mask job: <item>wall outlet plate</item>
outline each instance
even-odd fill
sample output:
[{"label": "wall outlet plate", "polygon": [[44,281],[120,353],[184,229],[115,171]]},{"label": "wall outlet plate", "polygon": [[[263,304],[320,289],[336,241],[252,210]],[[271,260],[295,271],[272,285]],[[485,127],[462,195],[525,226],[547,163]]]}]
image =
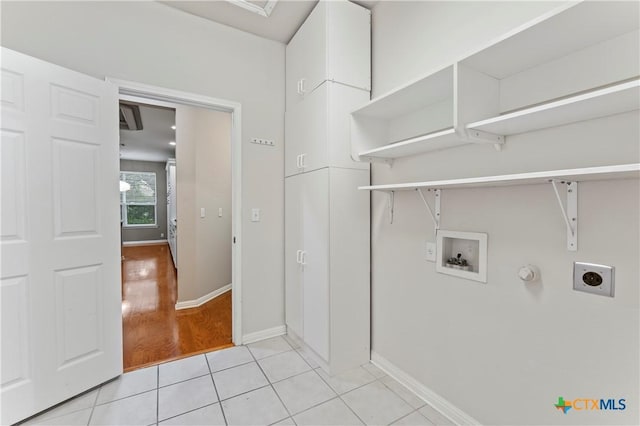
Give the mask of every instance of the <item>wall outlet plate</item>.
[{"label": "wall outlet plate", "polygon": [[603,296],[614,297],[614,268],[610,266],[581,262],[574,262],[574,269],[573,290],[595,294]]},{"label": "wall outlet plate", "polygon": [[425,259],[428,261],[435,262],[436,260],[436,243],[434,242],[427,241],[425,244]]}]

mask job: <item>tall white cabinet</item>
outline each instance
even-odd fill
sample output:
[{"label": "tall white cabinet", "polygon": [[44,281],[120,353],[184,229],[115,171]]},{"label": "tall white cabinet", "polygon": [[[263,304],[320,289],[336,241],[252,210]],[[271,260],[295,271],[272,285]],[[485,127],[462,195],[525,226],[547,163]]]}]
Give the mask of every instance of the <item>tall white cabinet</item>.
[{"label": "tall white cabinet", "polygon": [[304,348],[328,373],[335,374],[367,362],[370,354],[369,196],[356,188],[369,183],[369,164],[354,161],[350,154],[350,112],[370,99],[370,13],[367,9],[346,1],[320,1],[286,48],[287,82],[285,129],[285,257],[286,321],[288,334],[302,343]]}]

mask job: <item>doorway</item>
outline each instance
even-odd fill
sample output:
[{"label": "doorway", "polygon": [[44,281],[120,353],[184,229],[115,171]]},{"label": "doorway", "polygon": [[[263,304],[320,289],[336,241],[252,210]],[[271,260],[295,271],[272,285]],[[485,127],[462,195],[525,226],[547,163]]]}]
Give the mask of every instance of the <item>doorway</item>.
[{"label": "doorway", "polygon": [[[159,109],[178,111],[172,126],[177,127],[175,145],[175,168],[177,179],[173,194],[177,196],[177,253],[169,249],[161,234],[170,240],[172,236],[171,213],[167,215],[166,233],[156,231],[160,236],[156,246],[152,243],[138,247],[124,246],[123,278],[140,278],[146,264],[154,264],[168,280],[164,285],[170,286],[172,278],[177,281],[174,299],[176,303],[169,312],[176,320],[169,333],[199,342],[200,348],[189,348],[188,342],[179,343],[172,354],[158,362],[228,346],[232,343],[240,344],[240,270],[239,266],[240,252],[239,236],[240,232],[240,149],[239,138],[240,106],[234,103],[125,82],[113,81],[119,86],[120,102],[142,105]],[[229,275],[225,285],[216,284],[214,289],[204,288],[202,282],[211,280],[211,258],[223,251],[220,244],[216,245],[212,238],[206,241],[207,219],[219,224],[227,219],[230,228],[223,237],[228,249]],[[201,149],[196,154],[194,146],[203,146],[203,141],[181,145],[180,137],[190,140],[199,137],[193,133],[195,128],[201,129],[203,121],[217,120],[217,129],[226,119],[228,151],[215,153]],[[228,313],[233,327],[229,331],[225,346],[207,344],[207,339],[213,334],[223,335],[219,329],[219,322],[202,311],[203,307],[215,305],[214,311],[223,312],[225,303],[233,306]],[[220,175],[211,177],[207,183],[202,171],[224,168],[218,159],[227,156],[227,169],[230,180],[228,203],[224,203],[223,196],[216,192],[214,186],[222,181]],[[162,330],[149,329],[150,334],[156,334],[157,345],[169,350],[173,344],[161,344]],[[149,360],[149,350],[134,363],[138,367],[155,363]],[[180,220],[180,205],[190,207],[181,213],[193,217],[194,221],[189,227],[186,219]],[[190,194],[200,187],[205,187],[206,196]],[[192,180],[193,185],[180,191],[181,175],[183,183]],[[165,198],[171,198],[171,180],[167,172],[168,191]],[[124,325],[125,353],[127,350],[127,325],[125,320]],[[125,370],[132,369],[125,356]],[[181,286],[187,282],[197,282],[195,286]],[[198,327],[208,329],[207,333],[201,333]],[[176,267],[178,272],[172,276],[171,269]],[[125,303],[122,311],[132,308]],[[202,236],[201,244],[196,247],[197,240]],[[171,165],[170,161],[165,165],[168,172]],[[130,286],[129,291],[134,292],[142,289],[133,290]],[[162,262],[172,267],[161,266]],[[147,308],[154,308],[151,302]]]}]

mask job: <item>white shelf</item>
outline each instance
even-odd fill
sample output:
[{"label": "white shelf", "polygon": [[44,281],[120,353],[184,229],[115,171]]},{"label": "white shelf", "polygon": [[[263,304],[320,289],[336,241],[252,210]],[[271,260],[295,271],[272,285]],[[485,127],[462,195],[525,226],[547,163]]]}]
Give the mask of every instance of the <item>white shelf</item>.
[{"label": "white shelf", "polygon": [[493,41],[487,47],[464,59],[463,64],[497,79],[502,79],[587,48],[604,41],[609,40],[638,29],[638,15],[640,11],[638,2],[630,1],[611,2],[607,1],[583,1],[577,4],[565,4]]},{"label": "white shelf", "polygon": [[360,190],[397,191],[425,188],[439,189],[450,188],[489,187],[502,186],[535,184],[546,183],[553,180],[572,182],[598,180],[640,178],[640,163],[632,164],[607,166],[523,173],[447,180],[396,184],[376,185],[359,187]]},{"label": "white shelf", "polygon": [[502,36],[476,51],[451,64],[369,102],[351,113],[351,134],[352,156],[358,160],[391,162],[397,158],[472,143],[504,144],[506,136],[619,114],[640,109],[640,57],[639,2],[584,2],[564,4],[544,15]]},{"label": "white shelf", "polygon": [[351,113],[357,116],[364,116],[388,120],[402,116],[428,106],[453,97],[453,66],[451,65],[423,78],[411,82],[401,87],[387,93],[369,102]]},{"label": "white shelf", "polygon": [[359,153],[360,158],[367,159],[373,158],[392,159],[407,156],[416,155],[424,152],[461,145],[469,143],[468,141],[462,139],[456,134],[455,129],[451,128],[442,131],[420,136]]},{"label": "white shelf", "polygon": [[525,109],[511,113],[468,124],[467,128],[503,135],[513,135],[532,131],[626,112],[640,109],[640,78],[632,81],[623,83],[571,97]]}]

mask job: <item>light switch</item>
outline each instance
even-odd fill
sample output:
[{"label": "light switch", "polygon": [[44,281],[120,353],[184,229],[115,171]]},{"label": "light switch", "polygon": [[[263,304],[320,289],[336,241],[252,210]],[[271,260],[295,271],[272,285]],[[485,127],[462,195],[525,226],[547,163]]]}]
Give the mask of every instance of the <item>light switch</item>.
[{"label": "light switch", "polygon": [[252,210],[252,214],[251,221],[254,222],[259,222],[260,220],[260,209],[258,208],[253,208]]},{"label": "light switch", "polygon": [[205,218],[205,208],[201,208],[200,211],[200,216],[201,218]]},{"label": "light switch", "polygon": [[222,207],[221,209],[220,207],[218,210],[218,217],[222,217],[223,211]]}]

